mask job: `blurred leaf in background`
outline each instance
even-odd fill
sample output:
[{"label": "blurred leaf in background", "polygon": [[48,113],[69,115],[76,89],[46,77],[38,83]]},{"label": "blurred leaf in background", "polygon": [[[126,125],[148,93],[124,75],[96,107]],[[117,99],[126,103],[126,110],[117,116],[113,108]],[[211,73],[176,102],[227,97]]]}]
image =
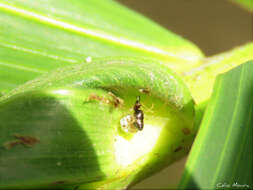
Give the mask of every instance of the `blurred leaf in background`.
[{"label": "blurred leaf in background", "polygon": [[251,12],[253,12],[253,0],[230,0],[234,2],[235,2],[244,8]]}]

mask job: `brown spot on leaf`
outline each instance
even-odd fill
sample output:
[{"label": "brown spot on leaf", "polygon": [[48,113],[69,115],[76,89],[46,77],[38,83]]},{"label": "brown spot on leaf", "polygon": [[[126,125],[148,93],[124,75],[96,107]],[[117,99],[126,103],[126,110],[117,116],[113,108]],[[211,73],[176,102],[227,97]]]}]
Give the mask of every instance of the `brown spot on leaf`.
[{"label": "brown spot on leaf", "polygon": [[19,139],[21,143],[27,146],[31,146],[39,142],[39,139],[36,138],[31,136],[24,136],[16,134],[14,136],[18,139]]},{"label": "brown spot on leaf", "polygon": [[178,147],[173,151],[176,152],[177,152],[183,149],[183,148],[184,147],[180,146]]},{"label": "brown spot on leaf", "polygon": [[190,129],[188,128],[183,128],[182,131],[184,134],[185,135],[189,135],[190,133]]},{"label": "brown spot on leaf", "polygon": [[52,182],[52,184],[63,184],[67,181],[54,181],[56,182]]},{"label": "brown spot on leaf", "polygon": [[17,145],[17,144],[21,144],[22,143],[18,140],[12,140],[14,141],[9,141],[3,144],[4,147],[9,150],[10,149]]},{"label": "brown spot on leaf", "polygon": [[104,98],[101,96],[99,96],[95,94],[90,94],[88,98],[88,101],[102,101]]},{"label": "brown spot on leaf", "polygon": [[7,141],[9,142],[4,143],[4,147],[7,149],[10,149],[19,144],[21,144],[27,146],[31,146],[39,142],[39,140],[37,138],[29,136],[26,136],[15,134],[14,135],[15,138],[16,136],[17,140]]}]

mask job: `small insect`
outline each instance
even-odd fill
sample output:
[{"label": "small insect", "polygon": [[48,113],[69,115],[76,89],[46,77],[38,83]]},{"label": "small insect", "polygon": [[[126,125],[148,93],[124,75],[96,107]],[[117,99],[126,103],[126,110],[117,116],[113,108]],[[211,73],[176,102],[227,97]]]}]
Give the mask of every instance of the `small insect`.
[{"label": "small insect", "polygon": [[103,96],[99,96],[95,94],[90,94],[88,98],[88,101],[97,101],[102,103],[106,103],[109,104],[109,100],[105,99]]},{"label": "small insect", "polygon": [[140,109],[141,105],[140,100],[140,96],[138,96],[136,101],[133,107],[134,112],[133,115],[128,114],[127,116],[123,117],[120,121],[122,127],[124,131],[134,133],[138,131],[139,131],[143,130],[144,124],[144,114],[142,110]]},{"label": "small insect", "polygon": [[144,122],[143,123],[144,118],[144,114],[142,110],[140,110],[141,105],[140,100],[140,96],[138,96],[136,102],[134,106],[134,116],[135,120],[134,124],[140,131],[143,130]]},{"label": "small insect", "polygon": [[120,107],[122,107],[124,103],[124,101],[115,95],[111,92],[108,92],[108,96],[109,95],[113,98],[112,102],[115,108]]},{"label": "small insect", "polygon": [[120,107],[122,107],[124,103],[124,101],[110,92],[108,92],[108,95],[111,97],[109,98],[105,96],[101,96],[94,94],[93,93],[89,95],[88,99],[85,101],[83,102],[85,103],[93,101],[96,101],[103,104],[108,104],[114,106],[115,108]]}]

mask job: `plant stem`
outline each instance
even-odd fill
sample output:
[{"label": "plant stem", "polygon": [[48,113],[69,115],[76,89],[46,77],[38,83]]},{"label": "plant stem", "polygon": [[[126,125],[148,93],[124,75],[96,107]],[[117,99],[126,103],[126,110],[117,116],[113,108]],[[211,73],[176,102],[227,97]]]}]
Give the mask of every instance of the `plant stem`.
[{"label": "plant stem", "polygon": [[208,101],[212,93],[215,79],[218,75],[226,72],[240,65],[241,64],[253,59],[253,44],[252,42],[245,45],[224,53],[203,59],[202,64],[200,64],[194,68],[180,73],[189,88],[194,99],[196,103],[196,108],[195,106],[196,111],[195,126],[197,130],[202,118],[203,114],[208,103]]},{"label": "plant stem", "polygon": [[253,43],[250,43],[243,46],[234,49],[228,52],[223,53],[212,57],[205,58],[202,63],[196,67],[189,70],[181,73],[192,94],[192,95],[195,100],[197,104],[201,104],[207,101],[211,95],[215,78],[220,74],[228,71],[243,63],[253,59]]}]

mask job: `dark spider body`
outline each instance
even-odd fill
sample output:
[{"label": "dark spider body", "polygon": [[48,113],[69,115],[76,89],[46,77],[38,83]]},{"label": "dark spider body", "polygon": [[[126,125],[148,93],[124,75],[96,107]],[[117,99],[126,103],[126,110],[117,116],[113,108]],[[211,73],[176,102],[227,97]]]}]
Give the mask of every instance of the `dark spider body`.
[{"label": "dark spider body", "polygon": [[140,109],[141,105],[140,100],[140,96],[138,96],[134,106],[134,116],[135,120],[134,124],[136,128],[137,127],[139,131],[143,130],[144,124],[143,119],[144,121],[144,114],[142,110]]}]

